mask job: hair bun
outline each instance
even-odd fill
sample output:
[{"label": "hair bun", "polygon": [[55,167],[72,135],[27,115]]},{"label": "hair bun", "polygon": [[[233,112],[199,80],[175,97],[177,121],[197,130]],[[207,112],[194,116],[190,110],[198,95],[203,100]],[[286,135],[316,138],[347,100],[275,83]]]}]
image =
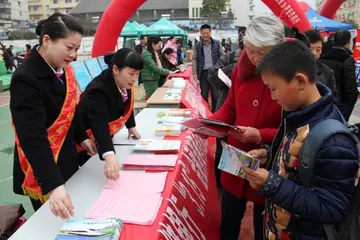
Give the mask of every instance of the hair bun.
[{"label": "hair bun", "polygon": [[105,55],[104,58],[104,62],[108,65],[110,66],[112,64],[112,60],[114,55],[114,53],[109,53]]},{"label": "hair bun", "polygon": [[36,33],[39,37],[40,36],[42,31],[44,28],[45,22],[46,24],[47,19],[42,19],[44,20],[40,20],[37,25],[36,29]]}]

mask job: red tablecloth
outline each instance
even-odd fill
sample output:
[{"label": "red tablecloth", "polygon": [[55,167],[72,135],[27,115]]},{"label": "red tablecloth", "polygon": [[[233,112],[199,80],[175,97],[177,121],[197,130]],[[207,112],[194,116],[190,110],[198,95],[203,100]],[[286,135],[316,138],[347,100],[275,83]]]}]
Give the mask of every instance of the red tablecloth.
[{"label": "red tablecloth", "polygon": [[[196,239],[203,240],[208,239],[219,240],[220,213],[218,196],[215,178],[214,163],[215,139],[202,139],[200,136],[193,134],[191,130],[188,130],[179,137],[166,137],[166,139],[181,139],[183,143],[180,151],[178,155],[179,159],[174,171],[169,172],[163,194],[164,199],[154,224],[150,226],[144,226],[125,224],[123,231],[120,240],[177,239],[182,239],[187,240]],[[187,108],[191,109],[194,115],[204,117],[211,115],[206,103],[201,96],[199,90],[192,84],[188,83],[182,94],[182,103]],[[179,76],[189,80],[191,75],[187,77]],[[186,72],[191,74],[191,68]]]}]

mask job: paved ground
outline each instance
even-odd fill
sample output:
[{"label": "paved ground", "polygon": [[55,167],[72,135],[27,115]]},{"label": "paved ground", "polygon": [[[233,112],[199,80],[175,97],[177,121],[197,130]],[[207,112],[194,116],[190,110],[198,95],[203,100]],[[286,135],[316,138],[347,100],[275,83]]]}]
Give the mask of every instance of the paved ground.
[{"label": "paved ground", "polygon": [[[13,154],[13,146],[14,141],[12,129],[10,121],[9,100],[9,92],[0,93],[0,206],[2,205],[16,203],[22,203],[26,209],[26,213],[25,217],[30,217],[33,213],[32,207],[28,198],[13,194],[12,189],[12,176]],[[251,211],[252,207],[250,203],[248,209],[248,210],[245,216],[242,227],[241,235],[238,239],[244,240],[248,240],[253,239],[252,220],[252,216]],[[350,123],[360,123],[360,100],[359,100],[350,119]]]}]

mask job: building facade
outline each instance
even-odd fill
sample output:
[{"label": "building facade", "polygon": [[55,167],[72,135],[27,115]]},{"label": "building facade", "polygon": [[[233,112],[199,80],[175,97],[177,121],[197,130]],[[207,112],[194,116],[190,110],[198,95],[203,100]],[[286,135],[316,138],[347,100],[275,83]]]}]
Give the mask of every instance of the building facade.
[{"label": "building facade", "polygon": [[81,0],[28,0],[29,10],[29,20],[31,24],[36,24],[39,20],[47,18],[47,17],[56,12],[59,12],[64,14],[68,14],[80,1]]},{"label": "building facade", "polygon": [[29,20],[30,24],[35,24],[42,19],[44,19],[48,17],[49,13],[49,6],[48,1],[50,0],[28,0],[29,12]]},{"label": "building facade", "polygon": [[[341,21],[348,20],[352,20],[359,24],[360,24],[360,0],[348,0],[346,1],[345,1],[336,13],[336,15],[335,19]],[[325,1],[326,0],[316,0],[316,9],[319,10],[321,9]]]},{"label": "building facade", "polygon": [[0,0],[0,27],[16,27],[20,25],[20,24],[28,21],[29,17],[28,5],[27,0]]}]

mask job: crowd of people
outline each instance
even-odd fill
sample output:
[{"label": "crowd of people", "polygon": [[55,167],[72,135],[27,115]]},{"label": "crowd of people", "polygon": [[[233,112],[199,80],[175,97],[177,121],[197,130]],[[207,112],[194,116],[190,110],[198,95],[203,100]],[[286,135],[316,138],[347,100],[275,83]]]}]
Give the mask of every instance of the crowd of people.
[{"label": "crowd of people", "polygon": [[[328,234],[323,225],[339,227],[351,210],[359,169],[359,154],[356,143],[352,138],[341,133],[335,133],[323,142],[316,156],[311,186],[307,186],[302,180],[299,171],[302,159],[301,150],[309,135],[320,122],[330,119],[346,124],[357,100],[357,93],[354,61],[349,48],[352,35],[346,30],[340,30],[335,33],[332,47],[327,52],[322,52],[323,40],[315,29],[301,34],[294,28],[292,36],[286,36],[283,23],[273,16],[261,16],[253,19],[247,27],[239,28],[237,44],[226,43],[225,47],[211,36],[211,27],[205,24],[200,29],[200,40],[192,46],[192,54],[187,51],[187,62],[192,61],[193,77],[199,81],[202,97],[207,101],[211,98],[211,109],[214,114],[209,118],[237,126],[236,132],[223,139],[217,140],[216,168],[221,156],[221,140],[261,160],[262,166],[255,170],[244,167],[248,176],[246,180],[225,172],[216,171],[217,185],[221,191],[221,240],[237,240],[248,201],[253,202],[254,229],[255,239],[281,239],[326,240]],[[15,134],[16,147],[14,156],[14,193],[30,196],[35,211],[48,199],[52,213],[65,219],[74,215],[74,206],[64,184],[90,157],[98,153],[101,159],[105,161],[104,173],[107,178],[115,180],[119,178],[119,166],[111,138],[122,126],[126,126],[130,137],[137,139],[142,138],[136,127],[133,109],[133,87],[138,79],[142,79],[148,98],[163,84],[165,78],[176,71],[184,59],[177,54],[181,48],[178,38],[169,37],[163,47],[162,38],[155,36],[144,36],[134,50],[125,48],[104,57],[109,67],[90,82],[76,107],[76,83],[68,64],[76,59],[83,33],[83,27],[71,16],[56,13],[38,24],[39,44],[33,47],[27,58],[14,72],[10,90],[11,98],[10,106]],[[233,81],[230,88],[217,77],[219,68]]]}]

